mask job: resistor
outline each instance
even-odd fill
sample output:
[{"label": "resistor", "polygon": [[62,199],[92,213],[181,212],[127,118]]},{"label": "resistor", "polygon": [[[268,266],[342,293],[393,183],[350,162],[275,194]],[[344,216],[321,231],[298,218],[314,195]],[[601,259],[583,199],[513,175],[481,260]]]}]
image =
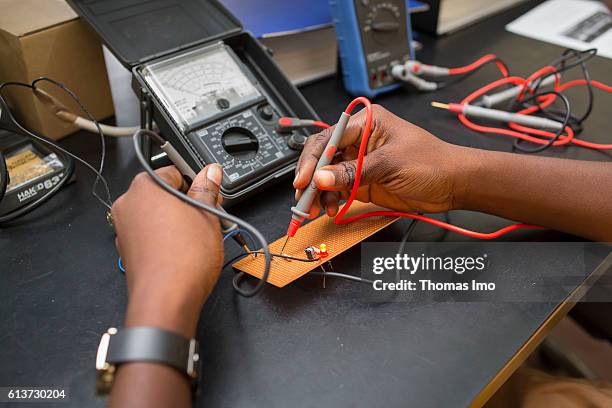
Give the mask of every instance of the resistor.
[{"label": "resistor", "polygon": [[305,249],[305,253],[308,259],[313,260],[318,259],[319,257],[320,250],[314,246],[310,246]]}]

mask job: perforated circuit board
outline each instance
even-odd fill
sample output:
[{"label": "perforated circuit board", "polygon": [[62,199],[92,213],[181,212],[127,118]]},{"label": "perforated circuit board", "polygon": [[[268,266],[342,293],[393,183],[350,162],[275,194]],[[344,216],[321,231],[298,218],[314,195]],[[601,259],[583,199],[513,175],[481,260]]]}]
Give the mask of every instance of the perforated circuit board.
[{"label": "perforated circuit board", "polygon": [[[328,256],[319,261],[311,262],[290,261],[280,258],[273,258],[268,282],[278,287],[283,287],[316,268],[394,222],[399,218],[393,217],[371,217],[355,221],[348,224],[338,225],[334,223],[334,219],[324,215],[301,227],[293,238],[290,238],[284,252],[287,255],[300,258],[307,258],[303,250],[310,246],[318,246],[322,243],[326,243]],[[264,269],[264,257],[260,255],[256,257],[249,256],[233,264],[234,268],[261,279]],[[345,216],[347,218],[361,213],[380,210],[381,208],[371,204],[367,204],[355,201]],[[268,246],[270,252],[279,254],[287,236],[283,236]]]}]

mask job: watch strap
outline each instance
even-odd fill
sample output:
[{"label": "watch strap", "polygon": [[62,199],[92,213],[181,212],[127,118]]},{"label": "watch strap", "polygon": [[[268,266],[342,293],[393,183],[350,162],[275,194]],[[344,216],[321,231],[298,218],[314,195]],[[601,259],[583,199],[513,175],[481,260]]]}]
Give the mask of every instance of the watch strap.
[{"label": "watch strap", "polygon": [[151,362],[163,364],[173,367],[192,378],[197,378],[198,345],[196,339],[188,339],[172,332],[152,327],[129,327],[120,330],[110,337],[106,358],[106,362],[112,365],[116,365],[133,362]]}]

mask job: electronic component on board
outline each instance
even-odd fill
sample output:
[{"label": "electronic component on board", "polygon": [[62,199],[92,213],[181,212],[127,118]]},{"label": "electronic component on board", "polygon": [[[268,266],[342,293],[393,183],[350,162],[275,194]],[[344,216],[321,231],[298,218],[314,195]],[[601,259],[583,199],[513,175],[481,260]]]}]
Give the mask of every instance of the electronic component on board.
[{"label": "electronic component on board", "polygon": [[317,259],[319,258],[320,250],[314,246],[310,246],[305,249],[305,253],[308,259],[313,260]]},{"label": "electronic component on board", "polygon": [[[328,255],[325,259],[325,263],[343,253],[372,235],[396,221],[398,217],[372,217],[360,219],[347,224],[336,224],[333,218],[323,215],[301,227],[300,233],[288,242],[284,250],[280,250],[286,240],[282,237],[268,245],[270,252],[300,258],[304,258],[305,249],[309,247],[315,248],[320,251],[320,245],[313,247],[312,242],[324,242]],[[320,261],[308,262],[276,262],[272,262],[267,282],[277,287],[283,287],[322,265]],[[246,257],[234,263],[233,268],[258,278],[262,277],[264,270],[264,256]],[[377,211],[382,209],[374,204],[355,201],[346,213],[346,217],[352,217],[365,212],[373,210]],[[318,253],[315,259],[319,259]]]},{"label": "electronic component on board", "polygon": [[327,249],[327,247],[325,243],[321,243],[319,247],[319,253],[321,258],[325,258],[329,255]]}]

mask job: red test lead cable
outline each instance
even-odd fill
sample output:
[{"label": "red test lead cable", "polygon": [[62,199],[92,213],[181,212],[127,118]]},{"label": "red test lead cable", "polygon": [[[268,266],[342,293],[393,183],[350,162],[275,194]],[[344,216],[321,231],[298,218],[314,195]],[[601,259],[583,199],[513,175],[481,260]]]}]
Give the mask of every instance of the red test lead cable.
[{"label": "red test lead cable", "polygon": [[508,77],[509,73],[504,63],[494,54],[487,54],[482,57],[474,62],[466,66],[453,68],[449,68],[448,71],[450,75],[458,75],[468,73],[475,70],[481,66],[490,62],[494,61],[500,71],[504,77]]},{"label": "red test lead cable", "polygon": [[470,230],[441,221],[422,215],[411,213],[395,211],[377,211],[364,213],[348,218],[343,218],[355,199],[360,182],[363,163],[372,127],[372,109],[370,101],[364,97],[357,97],[349,104],[344,113],[348,115],[360,104],[363,104],[366,110],[366,120],[362,132],[362,137],[359,149],[355,178],[348,200],[336,216],[334,222],[339,225],[346,224],[364,218],[376,216],[386,216],[410,218],[425,222],[448,230],[456,233],[468,236],[473,238],[487,240],[494,239],[512,231],[520,229],[524,229],[543,228],[538,226],[520,223],[511,225],[490,233],[479,232]]},{"label": "red test lead cable", "polygon": [[[546,66],[536,71],[526,79],[515,76],[499,79],[473,92],[461,101],[460,105],[472,104],[477,99],[491,91],[503,86],[510,85],[523,87],[516,98],[518,102],[522,101],[526,93],[533,94],[533,90],[528,86],[538,79],[555,73],[554,91],[560,93],[572,87],[587,85],[587,81],[583,79],[570,81],[562,84],[559,76],[556,72],[556,68],[552,66]],[[557,135],[553,132],[521,125],[513,122],[508,123],[508,128],[481,125],[474,122],[456,108],[451,110],[458,112],[458,118],[466,127],[477,132],[503,135],[523,140],[539,145],[546,145]],[[551,146],[561,146],[570,144],[595,150],[612,150],[612,144],[603,144],[591,142],[575,137],[573,130],[570,126],[566,126],[563,133],[553,142]],[[557,95],[552,94],[538,97],[538,104],[523,109],[515,113],[521,115],[529,115],[549,106],[557,99]],[[591,80],[589,85],[607,92],[612,92],[612,87],[597,81]]]}]

